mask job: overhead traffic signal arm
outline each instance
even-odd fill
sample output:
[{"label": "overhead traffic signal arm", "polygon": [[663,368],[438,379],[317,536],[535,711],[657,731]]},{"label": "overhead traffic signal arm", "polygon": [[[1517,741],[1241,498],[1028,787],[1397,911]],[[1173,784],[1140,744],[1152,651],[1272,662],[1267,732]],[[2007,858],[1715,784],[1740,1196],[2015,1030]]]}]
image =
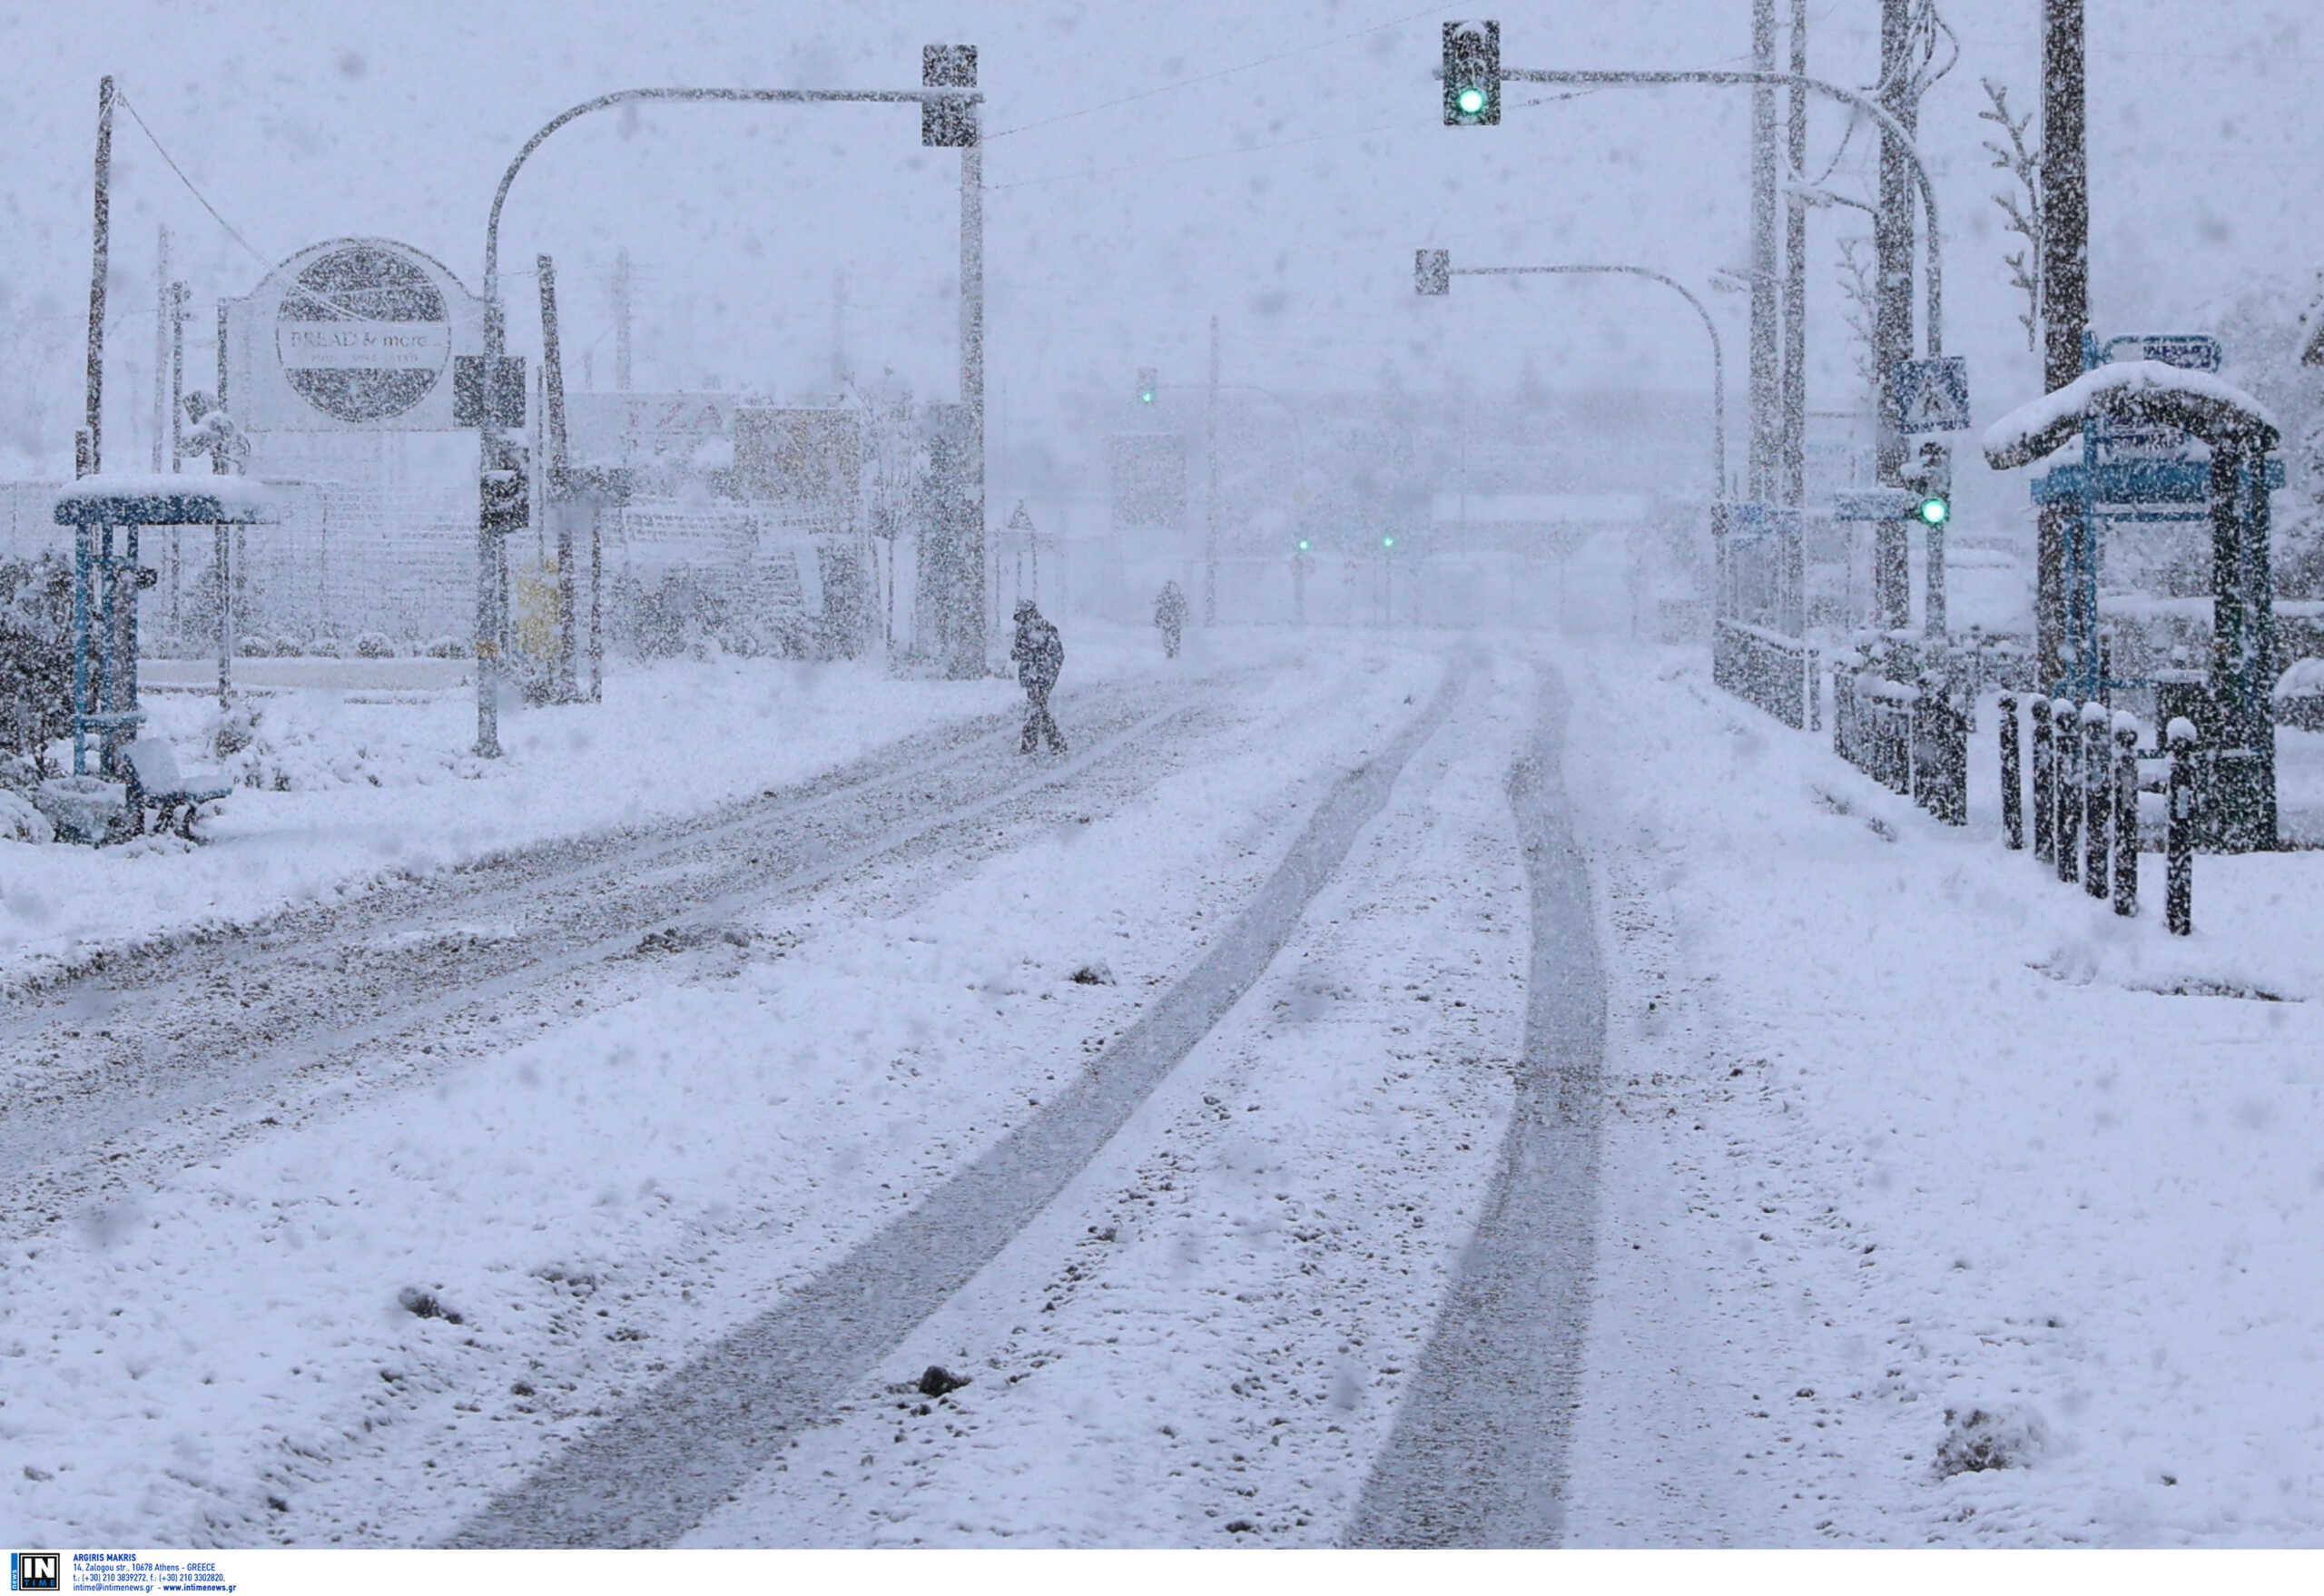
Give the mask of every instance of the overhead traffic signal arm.
[{"label": "overhead traffic signal arm", "polygon": [[1497,125],[1501,120],[1502,83],[1499,23],[1492,20],[1448,21],[1443,25],[1443,122],[1446,126]]}]

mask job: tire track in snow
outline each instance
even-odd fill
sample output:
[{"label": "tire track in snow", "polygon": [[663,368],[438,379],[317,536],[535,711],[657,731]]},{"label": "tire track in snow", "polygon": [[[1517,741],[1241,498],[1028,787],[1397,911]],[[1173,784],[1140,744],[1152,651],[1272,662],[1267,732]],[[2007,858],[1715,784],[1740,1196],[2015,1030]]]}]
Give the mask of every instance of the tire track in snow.
[{"label": "tire track in snow", "polygon": [[1570,831],[1561,767],[1567,704],[1562,681],[1543,666],[1533,751],[1511,772],[1510,794],[1523,843],[1532,922],[1524,1069],[1491,1192],[1390,1439],[1367,1483],[1344,1543],[1356,1547],[1536,1547],[1558,1544],[1594,1262],[1605,999],[1587,865]]},{"label": "tire track in snow", "polygon": [[1270,962],[1368,822],[1384,807],[1402,768],[1456,702],[1472,666],[1464,659],[1451,665],[1440,688],[1383,752],[1344,777],[1321,803],[1283,861],[1206,956],[1045,1108],[905,1215],[775,1306],[732,1332],[617,1415],[556,1454],[517,1490],[497,1499],[450,1539],[452,1546],[649,1546],[668,1544],[725,1500],[985,1266],[1076,1177],[1156,1087],[1231,1009]]}]

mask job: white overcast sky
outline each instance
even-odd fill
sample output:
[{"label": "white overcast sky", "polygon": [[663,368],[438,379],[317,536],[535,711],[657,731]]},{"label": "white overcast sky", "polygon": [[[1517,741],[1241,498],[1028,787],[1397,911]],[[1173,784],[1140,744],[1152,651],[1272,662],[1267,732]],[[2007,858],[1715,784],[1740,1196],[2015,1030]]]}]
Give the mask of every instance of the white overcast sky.
[{"label": "white overcast sky", "polygon": [[[1288,388],[1362,386],[1393,367],[1409,382],[1510,385],[1523,357],[1552,385],[1697,388],[1705,361],[1692,320],[1642,283],[1459,284],[1452,303],[1414,301],[1410,252],[1433,242],[1465,263],[1639,262],[1695,283],[1745,257],[1747,94],[1730,89],[1612,90],[1549,103],[1518,85],[1499,130],[1443,129],[1431,78],[1443,11],[1375,0],[710,5],[569,0],[552,5],[401,0],[383,6],[210,0],[203,4],[21,5],[0,15],[12,103],[0,271],[18,349],[47,358],[11,375],[56,390],[44,448],[69,452],[85,293],[96,80],[110,71],[197,185],[268,263],[332,235],[381,233],[430,251],[475,287],[490,192],[522,139],[566,104],[612,88],[648,84],[912,87],[923,42],[976,43],[986,92],[990,380],[1025,426],[1068,389],[1124,384],[1139,363],[1198,380],[1210,314],[1223,318],[1228,379]],[[850,344],[859,369],[892,364],[930,397],[949,397],[954,363],[957,157],[920,148],[911,110],[713,107],[603,115],[558,133],[519,179],[507,215],[504,265],[557,256],[572,350],[594,348],[597,384],[610,387],[608,269],[625,244],[641,267],[639,383],[815,386],[828,369],[833,273],[848,277]],[[2090,6],[2094,315],[2105,331],[2179,328],[2256,280],[2310,284],[2324,137],[2313,84],[2322,23],[2304,0],[2132,0]],[[2039,0],[1945,0],[1965,58],[1924,105],[1923,130],[1948,230],[1948,350],[1968,354],[1981,418],[2030,395],[2035,369],[2015,328],[1982,139],[1980,75],[2036,96]],[[115,134],[113,379],[125,413],[149,357],[155,223],[170,223],[202,328],[217,294],[248,292],[262,267],[203,212],[125,115]],[[1743,64],[1748,0],[1571,2],[1499,8],[1509,65],[1704,67]],[[1864,218],[1828,211],[1811,218],[1817,408],[1853,398],[1837,323],[1833,240]],[[1812,69],[1854,85],[1874,74],[1877,0],[1816,0],[1810,24]],[[535,341],[530,280],[511,282],[513,340]],[[1714,300],[1739,369],[1742,302]],[[1823,110],[1813,143],[1819,167],[1843,123]]]}]

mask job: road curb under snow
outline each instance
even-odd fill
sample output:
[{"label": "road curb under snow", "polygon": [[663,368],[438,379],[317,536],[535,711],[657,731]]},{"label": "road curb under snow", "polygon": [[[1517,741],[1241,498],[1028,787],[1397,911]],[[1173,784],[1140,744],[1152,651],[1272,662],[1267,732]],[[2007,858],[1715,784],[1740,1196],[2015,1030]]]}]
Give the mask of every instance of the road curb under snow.
[{"label": "road curb under snow", "polygon": [[497,1500],[451,1538],[458,1546],[652,1546],[670,1543],[720,1504],[979,1271],[1076,1176],[1162,1080],[1240,999],[1281,948],[1364,826],[1383,809],[1405,763],[1443,723],[1470,670],[1456,662],[1438,690],[1380,754],[1346,776],[1325,796],[1280,864],[1200,963],[1165,994],[1061,1096],[905,1215],[775,1306],[744,1323],[606,1423],[553,1457],[520,1487]]},{"label": "road curb under snow", "polygon": [[1512,771],[1510,790],[1526,866],[1532,925],[1523,1073],[1492,1186],[1388,1445],[1374,1468],[1345,1540],[1356,1547],[1534,1547],[1558,1544],[1593,1273],[1605,999],[1586,862],[1571,835],[1561,768],[1567,702],[1561,681],[1544,668],[1532,752]]}]

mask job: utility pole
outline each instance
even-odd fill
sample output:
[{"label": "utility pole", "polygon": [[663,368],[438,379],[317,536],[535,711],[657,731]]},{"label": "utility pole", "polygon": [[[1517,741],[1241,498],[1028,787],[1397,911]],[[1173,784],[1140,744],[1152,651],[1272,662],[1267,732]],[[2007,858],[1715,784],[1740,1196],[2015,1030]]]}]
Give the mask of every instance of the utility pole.
[{"label": "utility pole", "polygon": [[1216,424],[1220,369],[1219,320],[1215,313],[1210,319],[1208,379],[1205,416],[1206,487],[1205,572],[1204,584],[1204,625],[1206,629],[1216,626],[1217,615],[1217,570],[1219,531],[1219,495]]},{"label": "utility pole", "polygon": [[556,685],[559,703],[576,703],[579,698],[576,676],[576,601],[565,396],[561,367],[561,344],[553,259],[546,253],[537,255],[537,273],[543,326],[542,381],[542,418],[547,458],[542,480],[544,512],[554,522],[557,566],[557,608],[559,647]]},{"label": "utility pole", "polygon": [[109,246],[109,188],[114,88],[113,79],[109,74],[101,79],[97,138],[94,164],[93,250],[85,379],[85,419],[83,447],[76,450],[76,475],[96,475],[102,468],[102,421],[103,340]]},{"label": "utility pole", "polygon": [[[1780,325],[1776,209],[1778,158],[1776,95],[1772,84],[1755,84],[1752,94],[1750,304],[1748,487],[1750,501],[1763,505],[1774,502],[1778,441],[1777,399]],[[1753,0],[1752,30],[1753,71],[1767,74],[1776,72],[1776,0]]]},{"label": "utility pole", "polygon": [[[977,102],[959,103],[942,137],[960,151],[960,402],[966,412],[962,486],[965,496],[953,567],[959,589],[954,597],[948,675],[956,680],[982,676],[986,668],[985,602],[985,433],[984,287],[980,118]],[[923,49],[923,87],[974,88],[977,81],[977,50],[975,45],[933,45]],[[928,113],[924,112],[923,143],[930,143]]]},{"label": "utility pole", "polygon": [[625,247],[617,252],[613,288],[615,325],[615,390],[625,393],[632,390],[632,268],[628,251]]},{"label": "utility pole", "polygon": [[[1787,164],[1794,183],[1786,202],[1785,271],[1782,302],[1783,343],[1779,428],[1779,496],[1781,504],[1797,511],[1804,507],[1805,493],[1807,206],[1797,186],[1805,182],[1807,144],[1807,91],[1804,81],[1796,81],[1789,90]],[[1786,611],[1806,620],[1804,527],[1799,517],[1787,517],[1781,547],[1781,576]],[[1807,0],[1792,0],[1790,10],[1789,70],[1797,80],[1807,74]]]},{"label": "utility pole", "polygon": [[[1912,354],[1912,266],[1914,241],[1909,138],[1916,129],[1916,99],[1911,54],[1911,0],[1882,0],[1880,103],[1906,137],[1884,131],[1879,168],[1879,194],[1874,231],[1877,292],[1873,343],[1877,391],[1876,481],[1899,487],[1905,449],[1895,419],[1896,369]],[[1900,629],[1909,625],[1910,586],[1906,520],[1874,521],[1874,590],[1877,621],[1882,629]]]},{"label": "utility pole", "polygon": [[[2084,107],[2083,0],[2044,0],[2042,178],[2044,233],[2041,265],[2045,389],[2053,393],[2076,379],[2082,371],[2083,334],[2088,321],[2087,281],[2088,198]],[[2065,674],[2063,648],[2065,628],[2064,553],[2079,511],[2068,501],[2043,505],[2037,521],[2036,644],[2040,691],[2051,691]]]},{"label": "utility pole", "polygon": [[169,274],[169,232],[165,223],[159,228],[155,287],[156,294],[155,355],[153,369],[154,398],[154,427],[151,452],[151,470],[159,475],[168,468],[163,460],[169,439],[169,347],[171,314],[171,281]]}]

